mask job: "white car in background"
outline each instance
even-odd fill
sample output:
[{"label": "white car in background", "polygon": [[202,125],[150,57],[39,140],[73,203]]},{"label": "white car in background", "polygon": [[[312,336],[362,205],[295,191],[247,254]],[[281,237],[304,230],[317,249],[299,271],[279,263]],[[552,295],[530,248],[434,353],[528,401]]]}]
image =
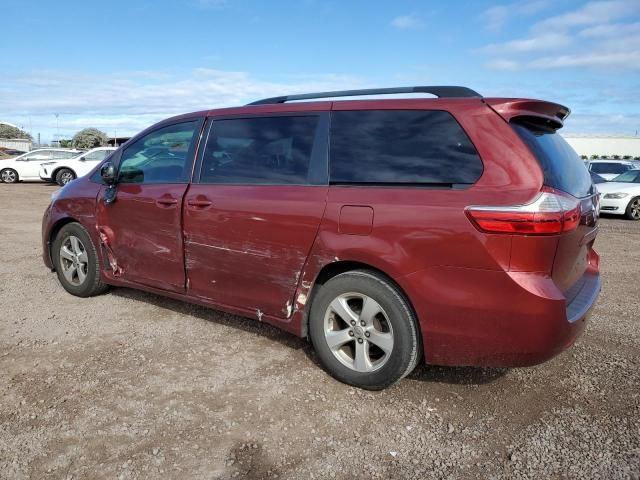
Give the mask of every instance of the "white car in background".
[{"label": "white car in background", "polygon": [[612,181],[598,184],[597,188],[601,195],[600,200],[600,212],[613,214],[622,215],[631,220],[640,220],[640,169],[629,170],[613,179]]},{"label": "white car in background", "polygon": [[636,168],[640,168],[640,162],[631,160],[601,159],[603,160],[590,160],[585,162],[589,171],[597,174],[609,181],[629,170]]},{"label": "white car in background", "polygon": [[39,176],[42,180],[55,182],[62,187],[76,178],[84,176],[88,173],[110,154],[118,148],[112,147],[98,147],[69,159],[53,162],[47,162],[42,164],[39,172]]},{"label": "white car in background", "polygon": [[72,149],[36,149],[17,157],[0,161],[0,180],[5,183],[15,183],[19,181],[40,181],[39,171],[41,164],[47,162],[68,159],[78,156],[83,151]]}]

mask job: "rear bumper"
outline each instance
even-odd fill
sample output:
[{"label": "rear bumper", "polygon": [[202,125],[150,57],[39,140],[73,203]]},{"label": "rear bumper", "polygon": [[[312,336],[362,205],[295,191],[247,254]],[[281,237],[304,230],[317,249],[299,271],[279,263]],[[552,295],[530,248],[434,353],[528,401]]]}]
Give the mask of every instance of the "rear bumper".
[{"label": "rear bumper", "polygon": [[404,286],[412,301],[420,322],[426,363],[455,366],[513,367],[534,365],[547,361],[572,345],[584,330],[591,310],[597,300],[601,287],[597,254],[592,251],[588,270],[574,287],[564,295],[549,276],[543,273],[494,271],[441,267],[414,273],[404,278]]}]

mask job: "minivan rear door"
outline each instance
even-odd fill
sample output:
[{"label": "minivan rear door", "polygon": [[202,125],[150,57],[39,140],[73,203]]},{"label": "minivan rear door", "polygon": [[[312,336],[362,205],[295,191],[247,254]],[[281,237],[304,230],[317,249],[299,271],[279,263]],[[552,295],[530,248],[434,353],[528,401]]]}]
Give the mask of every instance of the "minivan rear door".
[{"label": "minivan rear door", "polygon": [[216,118],[210,121],[197,167],[196,176],[185,197],[184,210],[184,235],[188,293],[219,305],[252,311],[260,318],[262,314],[278,318],[289,318],[292,312],[293,297],[302,270],[317,233],[325,207],[327,192],[327,145],[328,113],[305,112],[294,114],[263,114],[259,116]]},{"label": "minivan rear door", "polygon": [[588,266],[590,250],[594,242],[597,231],[597,222],[599,214],[598,194],[593,184],[589,173],[584,163],[572,148],[555,130],[543,127],[535,122],[515,119],[511,123],[516,132],[527,145],[540,164],[544,174],[544,182],[546,186],[569,194],[580,201],[580,222],[576,229],[560,234],[558,245],[552,271],[552,278],[560,290],[565,294],[582,277]]}]

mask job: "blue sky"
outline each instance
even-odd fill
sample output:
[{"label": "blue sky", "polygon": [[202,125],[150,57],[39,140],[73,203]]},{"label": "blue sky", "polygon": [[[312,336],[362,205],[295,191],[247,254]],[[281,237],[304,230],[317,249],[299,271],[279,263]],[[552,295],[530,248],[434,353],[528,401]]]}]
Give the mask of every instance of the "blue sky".
[{"label": "blue sky", "polygon": [[633,134],[640,129],[640,0],[581,1],[541,0],[502,2],[478,1],[330,1],[189,0],[42,1],[2,0],[2,67],[0,71],[0,120],[14,123],[49,141],[58,133],[67,137],[86,126],[98,127],[110,134],[129,135],[169,115],[196,110],[240,104],[266,96],[317,90],[439,84],[466,85],[487,96],[515,96],[547,99],[568,105],[574,111],[565,128],[567,132]]}]

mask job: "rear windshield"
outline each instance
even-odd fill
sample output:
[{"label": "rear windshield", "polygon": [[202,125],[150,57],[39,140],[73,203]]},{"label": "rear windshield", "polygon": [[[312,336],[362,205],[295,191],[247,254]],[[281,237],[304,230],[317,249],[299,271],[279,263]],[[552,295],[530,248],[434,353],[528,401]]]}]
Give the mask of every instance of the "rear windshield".
[{"label": "rear windshield", "polygon": [[593,193],[593,186],[590,174],[580,157],[560,135],[554,131],[539,129],[531,125],[513,123],[512,126],[537,159],[544,173],[544,182],[546,186],[568,193],[579,198],[588,196]]}]

